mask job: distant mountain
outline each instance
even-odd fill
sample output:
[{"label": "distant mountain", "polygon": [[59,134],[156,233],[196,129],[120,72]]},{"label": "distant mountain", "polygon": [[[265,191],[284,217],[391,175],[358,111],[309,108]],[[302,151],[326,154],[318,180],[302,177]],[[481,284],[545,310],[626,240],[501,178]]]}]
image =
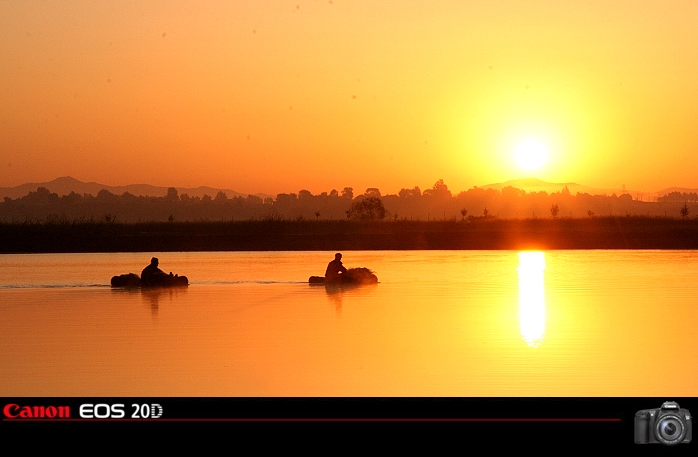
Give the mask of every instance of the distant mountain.
[{"label": "distant mountain", "polygon": [[[39,183],[29,183],[7,188],[0,188],[0,198],[9,197],[13,199],[25,196],[30,192],[35,192],[39,187],[43,187],[60,196],[74,192],[78,194],[89,194],[96,196],[98,192],[104,189],[114,194],[119,195],[128,192],[136,196],[147,196],[158,197],[165,196],[169,187],[163,187],[144,184],[136,184],[124,186],[110,186],[93,182],[85,183],[71,177],[61,177],[49,182]],[[202,197],[206,194],[214,198],[219,191],[223,191],[229,199],[236,196],[248,197],[244,194],[228,189],[221,189],[201,186],[196,188],[175,187],[180,195],[185,193],[192,197]],[[265,194],[252,194],[262,198],[273,196]]]},{"label": "distant mountain", "polygon": [[698,189],[694,188],[672,187],[658,191],[657,196],[661,197],[673,192],[686,193],[698,193]]},{"label": "distant mountain", "polygon": [[[579,193],[587,193],[591,195],[609,195],[615,194],[620,195],[624,193],[623,189],[619,188],[613,189],[602,189],[581,185],[573,182],[561,183],[554,183],[548,182],[535,178],[527,178],[480,186],[483,188],[493,188],[501,191],[502,188],[509,186],[531,192],[539,192],[543,191],[547,193],[559,192],[566,186],[572,195]],[[630,194],[635,198],[642,195],[645,202],[656,196],[656,193],[643,191],[631,190],[626,189],[625,192]]]}]

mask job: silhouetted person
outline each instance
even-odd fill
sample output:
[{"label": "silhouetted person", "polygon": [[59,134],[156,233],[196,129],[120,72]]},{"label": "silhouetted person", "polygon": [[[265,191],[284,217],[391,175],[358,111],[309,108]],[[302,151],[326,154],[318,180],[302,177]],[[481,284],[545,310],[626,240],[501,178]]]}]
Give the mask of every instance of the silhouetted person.
[{"label": "silhouetted person", "polygon": [[326,282],[334,280],[338,278],[343,274],[347,272],[347,269],[343,265],[341,261],[342,255],[341,253],[335,253],[335,259],[328,264],[327,269],[325,274],[325,278]]},{"label": "silhouetted person", "polygon": [[141,276],[141,280],[144,285],[149,286],[156,285],[162,282],[163,278],[169,276],[157,267],[159,263],[157,258],[153,257],[150,264],[142,270]]}]

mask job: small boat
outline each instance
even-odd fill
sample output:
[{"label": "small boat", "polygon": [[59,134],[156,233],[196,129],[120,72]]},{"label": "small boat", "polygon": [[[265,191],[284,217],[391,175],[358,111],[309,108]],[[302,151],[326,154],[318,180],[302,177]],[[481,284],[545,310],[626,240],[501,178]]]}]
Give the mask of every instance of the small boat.
[{"label": "small boat", "polygon": [[324,285],[328,286],[333,285],[341,286],[348,285],[354,286],[372,284],[378,283],[378,278],[372,271],[367,268],[349,268],[346,273],[340,275],[336,278],[328,282],[324,276],[311,276],[309,279],[309,284],[314,285]]},{"label": "small boat", "polygon": [[186,287],[189,285],[187,276],[171,275],[156,275],[150,280],[148,284],[144,284],[139,275],[131,273],[111,277],[111,287],[128,287],[132,288],[139,287],[143,288],[154,287]]}]

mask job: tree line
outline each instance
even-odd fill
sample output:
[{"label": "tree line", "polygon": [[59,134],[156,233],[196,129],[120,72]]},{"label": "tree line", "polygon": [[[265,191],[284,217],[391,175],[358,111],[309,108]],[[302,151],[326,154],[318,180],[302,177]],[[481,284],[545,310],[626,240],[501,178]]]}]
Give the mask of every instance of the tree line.
[{"label": "tree line", "polygon": [[418,221],[441,220],[472,221],[478,219],[577,218],[591,218],[599,216],[632,216],[686,218],[698,213],[698,195],[673,193],[652,202],[634,201],[630,194],[594,195],[579,193],[572,195],[566,186],[555,193],[529,192],[513,187],[506,187],[500,190],[475,187],[453,195],[444,181],[440,179],[429,189],[421,190],[418,186],[402,189],[396,194],[382,194],[378,188],[368,188],[361,194],[346,186],[340,191],[335,189],[315,195],[305,189],[295,193],[283,193],[263,199],[254,195],[229,197],[222,191],[214,196],[192,197],[171,187],[163,197],[136,196],[127,192],[119,196],[103,189],[97,195],[72,193],[60,196],[43,187],[16,199],[6,197],[0,204],[0,222],[9,223],[35,222],[66,223],[80,221],[117,222],[121,223],[177,221],[275,220],[409,220]]}]

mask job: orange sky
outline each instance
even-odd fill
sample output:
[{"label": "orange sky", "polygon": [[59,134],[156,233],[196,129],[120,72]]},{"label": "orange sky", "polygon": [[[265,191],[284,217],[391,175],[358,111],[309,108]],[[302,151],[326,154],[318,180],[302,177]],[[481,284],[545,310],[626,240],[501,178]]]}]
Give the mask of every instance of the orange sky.
[{"label": "orange sky", "polygon": [[[654,191],[670,186],[698,187],[698,3],[694,1],[379,1],[375,0],[261,1],[192,1],[103,2],[68,0],[59,2],[9,1],[0,3],[0,188],[65,176],[112,185],[139,183],[188,187],[203,185],[274,194],[307,189],[314,193],[351,186],[358,192],[376,186],[384,193],[397,193],[402,187],[430,188],[441,177],[454,193],[479,185],[532,176],[550,181]],[[535,172],[522,171],[513,160],[515,144],[530,137],[547,144],[551,156],[547,166]]]}]

